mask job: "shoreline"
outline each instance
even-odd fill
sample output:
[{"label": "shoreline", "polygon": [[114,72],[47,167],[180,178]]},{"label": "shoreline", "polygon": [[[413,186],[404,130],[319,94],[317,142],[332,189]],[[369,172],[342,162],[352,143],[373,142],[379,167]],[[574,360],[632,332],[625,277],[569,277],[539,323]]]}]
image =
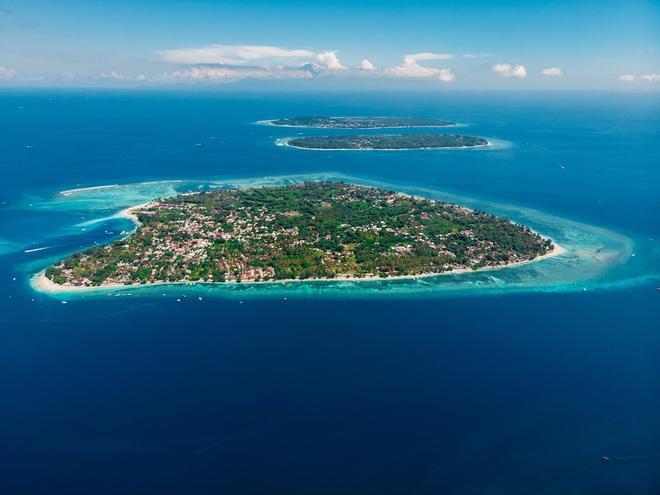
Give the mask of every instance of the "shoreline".
[{"label": "shoreline", "polygon": [[119,218],[125,218],[130,220],[138,227],[141,225],[137,216],[134,212],[136,210],[150,206],[158,202],[152,200],[147,202],[137,205],[126,208],[118,212],[114,217]]},{"label": "shoreline", "polygon": [[317,148],[297,146],[290,144],[289,141],[297,138],[282,138],[275,141],[276,146],[287,147],[294,149],[316,151],[422,151],[445,150],[457,150],[481,148],[485,148],[493,145],[492,141],[486,140],[488,143],[472,146],[456,146],[434,147],[404,148]]},{"label": "shoreline", "polygon": [[404,129],[427,128],[437,128],[460,127],[465,125],[454,122],[449,124],[441,125],[410,126],[392,126],[370,127],[331,127],[296,125],[290,125],[274,124],[273,121],[281,119],[269,119],[265,120],[261,120],[256,122],[257,125],[266,125],[276,127],[298,129],[345,130],[371,130],[394,129]]},{"label": "shoreline", "polygon": [[[553,241],[554,248],[547,253],[530,260],[525,260],[498,266],[490,266],[477,269],[461,268],[439,273],[426,273],[415,275],[406,275],[383,277],[378,276],[364,277],[350,277],[320,278],[255,281],[230,282],[160,281],[142,284],[138,283],[132,284],[110,284],[95,286],[66,286],[57,284],[45,276],[45,269],[35,274],[31,279],[31,285],[34,290],[48,294],[60,294],[134,289],[162,286],[197,285],[210,285],[218,287],[226,286],[247,285],[252,286],[274,284],[291,284],[327,282],[371,282],[378,281],[385,282],[395,280],[412,280],[425,278],[500,270],[544,260],[564,254],[567,250]],[[152,203],[152,201],[144,204],[121,210],[120,214],[137,222],[137,218],[130,211]]]}]

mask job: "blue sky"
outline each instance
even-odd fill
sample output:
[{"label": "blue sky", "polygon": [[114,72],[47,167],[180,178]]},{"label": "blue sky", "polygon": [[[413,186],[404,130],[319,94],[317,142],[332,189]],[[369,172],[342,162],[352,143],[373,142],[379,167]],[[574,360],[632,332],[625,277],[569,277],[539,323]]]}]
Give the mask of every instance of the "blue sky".
[{"label": "blue sky", "polygon": [[660,1],[522,1],[390,2],[283,0],[276,2],[254,1],[74,1],[0,0],[0,85],[96,86],[249,85],[305,87],[429,87],[471,89],[538,89],[660,88]]}]

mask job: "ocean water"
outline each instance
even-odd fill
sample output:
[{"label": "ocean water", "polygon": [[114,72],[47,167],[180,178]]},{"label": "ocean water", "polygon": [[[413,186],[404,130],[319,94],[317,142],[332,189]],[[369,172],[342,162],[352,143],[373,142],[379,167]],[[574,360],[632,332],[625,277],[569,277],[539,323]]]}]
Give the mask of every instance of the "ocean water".
[{"label": "ocean water", "polygon": [[[599,93],[363,93],[47,92],[6,91],[0,94],[0,171],[0,493],[241,493],[660,494],[660,253],[657,240],[660,236],[660,98],[653,94]],[[151,198],[205,188],[279,183],[314,178],[345,180],[445,199],[508,216],[550,236],[567,250],[563,256],[510,269],[405,282],[278,284],[266,286],[177,286],[52,296],[34,291],[31,278],[51,262],[83,247],[109,242],[133,227],[116,212]],[[256,125],[258,120],[303,114],[420,116],[444,118],[463,124],[456,132],[485,136],[497,143],[494,149],[398,152],[325,152],[276,147],[277,139],[318,131]]]}]

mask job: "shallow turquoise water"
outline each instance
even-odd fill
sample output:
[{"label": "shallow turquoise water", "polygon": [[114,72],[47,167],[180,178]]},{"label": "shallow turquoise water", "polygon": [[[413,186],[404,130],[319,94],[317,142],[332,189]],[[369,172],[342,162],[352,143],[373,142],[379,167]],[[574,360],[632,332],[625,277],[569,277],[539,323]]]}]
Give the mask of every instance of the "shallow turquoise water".
[{"label": "shallow turquoise water", "polygon": [[[238,292],[240,296],[279,296],[283,294],[313,294],[318,297],[335,295],[356,297],[377,296],[381,297],[411,295],[418,297],[470,293],[477,294],[534,290],[569,291],[594,289],[648,282],[659,275],[656,271],[658,258],[651,242],[633,239],[621,233],[543,213],[532,209],[474,199],[421,187],[399,187],[393,184],[337,174],[309,174],[278,177],[205,181],[159,181],[130,184],[116,184],[60,191],[44,199],[31,198],[29,205],[19,204],[18,209],[42,210],[81,215],[81,222],[64,228],[62,234],[71,234],[77,229],[90,235],[101,230],[114,238],[124,231],[126,220],[110,213],[157,198],[212,188],[252,187],[281,184],[310,180],[335,180],[387,188],[447,201],[505,216],[526,225],[551,238],[565,250],[560,256],[520,266],[497,270],[408,280],[346,282],[305,282],[266,284],[189,284],[185,287],[201,293],[220,296]],[[180,292],[181,286],[167,287],[159,286],[126,287],[137,296],[144,291],[157,293],[169,290]],[[62,293],[59,298],[99,296],[114,292],[101,289],[82,293]],[[27,271],[43,267],[40,259],[23,266]],[[641,263],[636,263],[636,251],[642,252]],[[53,259],[44,249],[44,261]],[[108,242],[107,236],[101,236],[99,242]]]}]

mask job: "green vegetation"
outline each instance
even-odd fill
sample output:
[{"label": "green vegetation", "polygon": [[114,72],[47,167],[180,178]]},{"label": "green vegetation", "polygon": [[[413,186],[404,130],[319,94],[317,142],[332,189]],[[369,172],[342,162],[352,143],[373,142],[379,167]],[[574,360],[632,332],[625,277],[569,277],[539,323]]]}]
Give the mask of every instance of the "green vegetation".
[{"label": "green vegetation", "polygon": [[429,134],[421,134],[419,135],[368,135],[346,136],[308,136],[289,139],[287,144],[298,148],[332,150],[389,150],[412,149],[456,148],[485,146],[489,144],[487,140],[479,137],[455,135]]},{"label": "green vegetation", "polygon": [[271,121],[271,125],[293,127],[325,128],[338,129],[367,129],[388,128],[411,127],[442,127],[456,125],[452,122],[438,119],[422,118],[377,117],[334,117],[312,116],[305,116],[283,119],[279,119]]},{"label": "green vegetation", "polygon": [[141,224],[133,234],[106,247],[95,247],[73,255],[47,270],[45,276],[60,285],[97,286],[113,283],[123,284],[185,281],[224,282],[407,276],[440,273],[456,269],[478,269],[534,259],[552,249],[552,243],[526,228],[504,219],[451,204],[378,189],[333,182],[311,182],[293,185],[235,190],[221,190],[183,195],[157,201],[134,211]]}]

